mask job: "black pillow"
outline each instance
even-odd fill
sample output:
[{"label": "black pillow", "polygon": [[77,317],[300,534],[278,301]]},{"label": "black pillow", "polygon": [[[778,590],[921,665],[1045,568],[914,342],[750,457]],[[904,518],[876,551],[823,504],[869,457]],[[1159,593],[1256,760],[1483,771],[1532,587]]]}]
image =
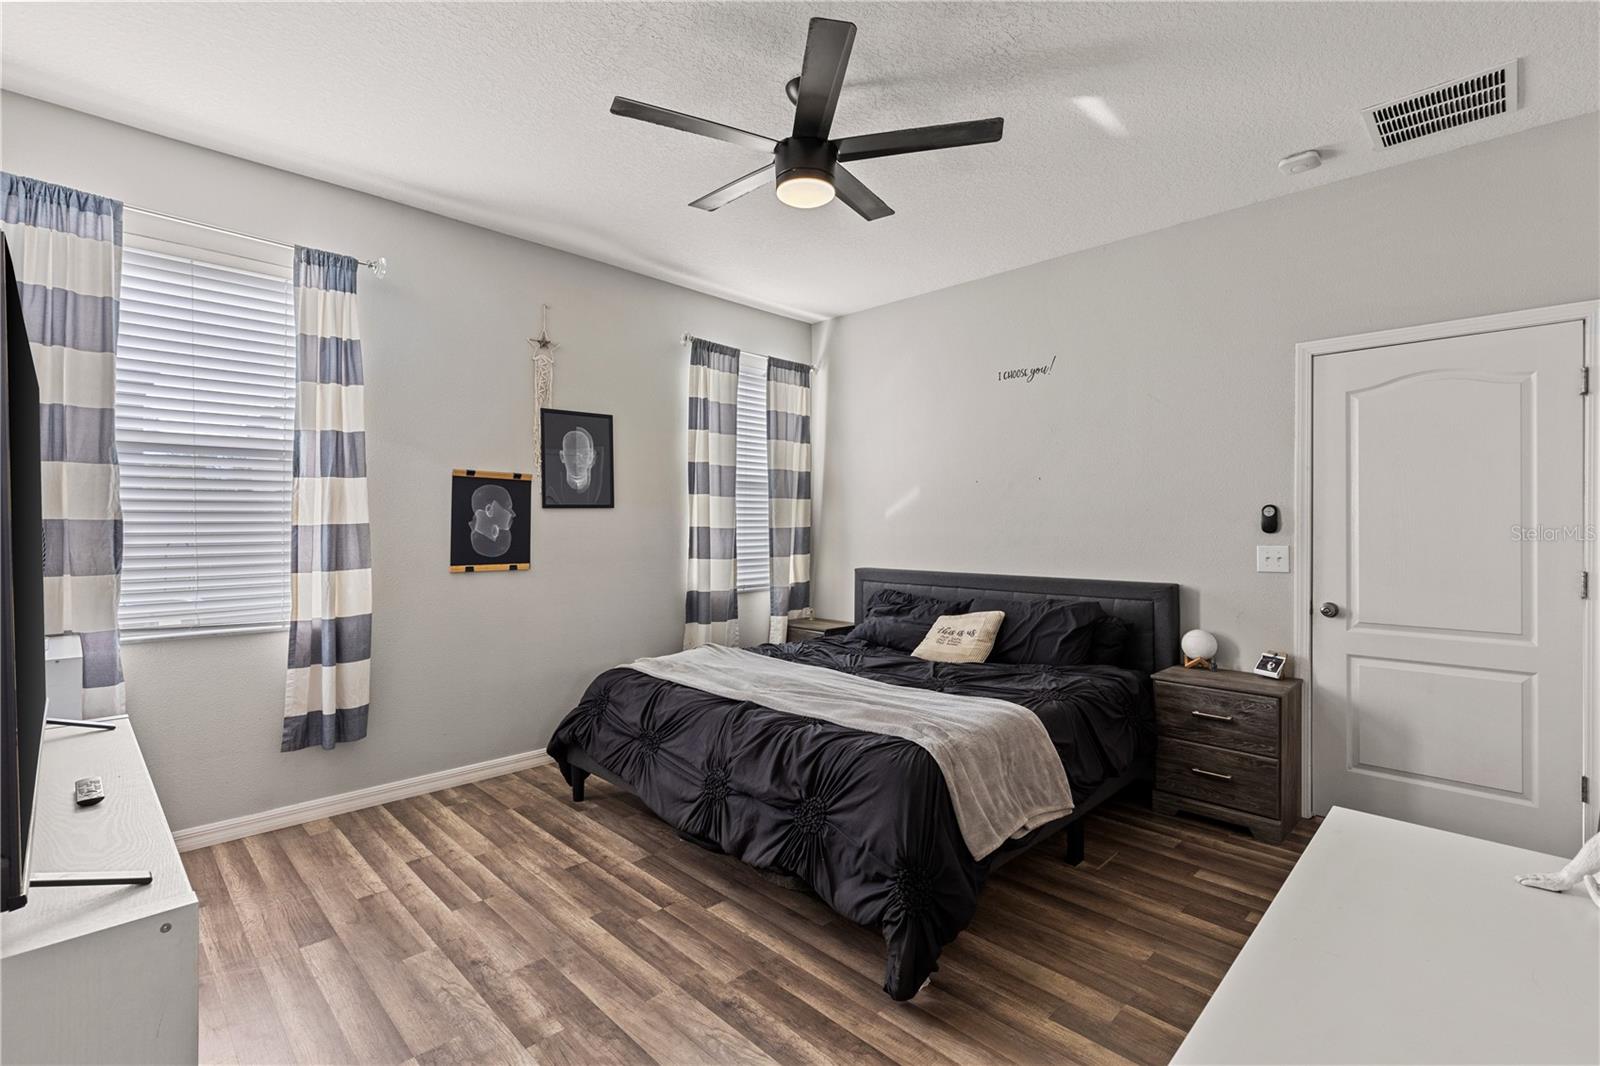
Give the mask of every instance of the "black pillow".
[{"label": "black pillow", "polygon": [[987,662],[1031,664],[1070,667],[1097,664],[1095,648],[1099,620],[1106,616],[1103,608],[1095,601],[1036,599],[1025,601],[976,601],[973,610],[1003,610],[1007,613]]},{"label": "black pillow", "polygon": [[1094,626],[1094,638],[1092,648],[1092,662],[1097,665],[1124,666],[1130,638],[1133,634],[1133,629],[1127,622],[1112,615],[1107,614],[1098,619]]},{"label": "black pillow", "polygon": [[971,601],[947,601],[913,595],[897,590],[885,589],[874,593],[866,605],[865,618],[849,633],[852,638],[910,653],[919,645],[940,615],[968,613]]}]

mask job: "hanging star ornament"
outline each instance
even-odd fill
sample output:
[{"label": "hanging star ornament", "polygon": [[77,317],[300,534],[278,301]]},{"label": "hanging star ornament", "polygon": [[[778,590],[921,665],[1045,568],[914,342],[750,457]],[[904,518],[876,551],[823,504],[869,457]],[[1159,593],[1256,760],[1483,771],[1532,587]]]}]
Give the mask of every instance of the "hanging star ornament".
[{"label": "hanging star ornament", "polygon": [[537,337],[529,338],[528,342],[533,349],[536,357],[544,356],[550,358],[561,345],[550,337],[548,332],[549,314],[549,305],[541,305],[541,328],[540,333]]},{"label": "hanging star ornament", "polygon": [[541,328],[539,336],[527,339],[533,351],[534,377],[534,407],[532,433],[534,449],[533,472],[537,475],[542,475],[543,446],[541,425],[542,417],[540,412],[551,404],[553,395],[554,354],[561,346],[548,335],[549,305],[541,305]]}]

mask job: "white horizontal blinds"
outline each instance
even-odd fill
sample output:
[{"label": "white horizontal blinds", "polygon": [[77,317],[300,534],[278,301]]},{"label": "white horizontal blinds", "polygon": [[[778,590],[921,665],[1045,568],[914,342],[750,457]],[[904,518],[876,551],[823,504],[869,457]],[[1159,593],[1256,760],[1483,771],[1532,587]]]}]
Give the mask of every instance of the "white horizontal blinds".
[{"label": "white horizontal blinds", "polygon": [[291,277],[208,261],[200,251],[188,256],[142,247],[131,235],[124,253],[116,373],[116,438],[120,461],[125,543],[119,618],[123,631],[221,629],[286,623],[289,613],[290,527],[296,374],[294,303]]},{"label": "white horizontal blinds", "polygon": [[767,405],[766,360],[763,356],[741,353],[738,392],[736,455],[737,584],[740,591],[768,588],[770,579],[769,495],[767,460]]}]

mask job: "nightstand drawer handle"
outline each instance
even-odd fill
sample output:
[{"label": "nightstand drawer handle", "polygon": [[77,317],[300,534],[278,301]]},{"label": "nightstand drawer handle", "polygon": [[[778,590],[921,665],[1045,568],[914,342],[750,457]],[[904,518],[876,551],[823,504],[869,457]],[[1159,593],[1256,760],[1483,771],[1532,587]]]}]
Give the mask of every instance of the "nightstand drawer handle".
[{"label": "nightstand drawer handle", "polygon": [[1233,716],[1229,715],[1223,715],[1199,711],[1191,711],[1193,717],[1210,720],[1225,722],[1229,722],[1233,721]]},{"label": "nightstand drawer handle", "polygon": [[1199,768],[1191,768],[1191,772],[1197,775],[1224,781],[1232,781],[1232,775],[1219,773]]}]

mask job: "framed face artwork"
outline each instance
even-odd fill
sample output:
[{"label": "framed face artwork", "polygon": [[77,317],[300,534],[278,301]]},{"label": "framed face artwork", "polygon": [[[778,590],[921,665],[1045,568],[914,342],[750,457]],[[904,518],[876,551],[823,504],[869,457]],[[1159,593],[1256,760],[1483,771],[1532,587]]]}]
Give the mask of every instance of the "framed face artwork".
[{"label": "framed face artwork", "polygon": [[532,475],[456,468],[452,473],[451,504],[450,573],[469,573],[489,571],[525,571],[531,568],[531,517]]},{"label": "framed face artwork", "polygon": [[614,506],[615,464],[612,415],[545,409],[541,411],[542,481],[542,505],[546,508],[610,508]]}]

